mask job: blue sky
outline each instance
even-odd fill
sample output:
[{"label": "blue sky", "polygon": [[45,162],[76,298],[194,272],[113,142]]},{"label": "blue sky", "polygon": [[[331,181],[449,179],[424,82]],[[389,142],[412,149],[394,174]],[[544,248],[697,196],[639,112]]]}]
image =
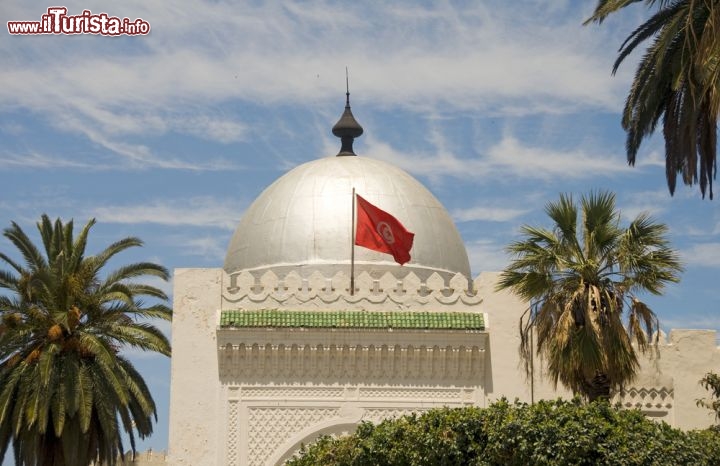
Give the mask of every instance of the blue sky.
[{"label": "blue sky", "polygon": [[[353,113],[366,132],[355,144],[357,154],[394,163],[421,180],[450,211],[466,243],[473,273],[500,269],[508,262],[503,247],[518,234],[521,224],[547,225],[543,207],[561,193],[583,194],[593,189],[613,190],[626,220],[645,210],[670,227],[670,237],[687,267],[680,284],[668,287],[663,297],[646,297],[666,328],[720,328],[718,313],[720,264],[720,201],[701,200],[698,188],[681,186],[671,198],[665,185],[663,141],[657,136],[643,143],[635,168],[626,165],[620,114],[638,55],[631,56],[614,77],[609,73],[621,42],[647,13],[643,4],[597,25],[581,26],[596,2],[538,0],[471,2],[242,2],[183,0],[172,2],[127,1],[114,3],[89,0],[64,2],[71,15],[86,9],[119,17],[142,18],[152,26],[148,36],[50,35],[20,36],[2,32],[0,79],[0,227],[16,221],[29,232],[42,213],[80,223],[97,218],[89,251],[93,252],[123,236],[140,236],[146,246],[127,254],[119,261],[152,260],[169,267],[221,267],[229,238],[247,206],[268,184],[298,164],[337,153],[340,144],[329,131],[344,109],[345,67],[349,67]],[[166,449],[170,361],[159,356],[132,354],[160,405],[156,434],[139,448]],[[11,0],[0,4],[1,21],[38,20],[52,4]],[[1,241],[0,250],[10,252],[9,242]]]}]

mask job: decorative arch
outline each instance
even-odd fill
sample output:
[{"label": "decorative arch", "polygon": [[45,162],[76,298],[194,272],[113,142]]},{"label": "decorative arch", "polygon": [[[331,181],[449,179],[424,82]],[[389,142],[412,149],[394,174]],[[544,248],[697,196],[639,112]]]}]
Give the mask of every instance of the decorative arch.
[{"label": "decorative arch", "polygon": [[300,449],[301,445],[306,445],[313,442],[322,435],[333,435],[337,436],[354,432],[360,421],[360,419],[354,422],[343,419],[334,419],[310,427],[296,434],[278,448],[273,455],[269,457],[265,464],[268,466],[281,466]]}]

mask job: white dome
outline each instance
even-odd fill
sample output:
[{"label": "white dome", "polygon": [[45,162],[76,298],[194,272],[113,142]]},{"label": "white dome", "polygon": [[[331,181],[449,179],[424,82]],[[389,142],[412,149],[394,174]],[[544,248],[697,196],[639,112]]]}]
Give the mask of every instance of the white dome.
[{"label": "white dome", "polygon": [[355,246],[355,274],[365,271],[376,277],[389,270],[396,275],[411,271],[423,278],[435,271],[445,276],[459,272],[470,278],[469,262],[463,242],[449,215],[437,199],[421,184],[403,170],[381,161],[355,156],[336,156],[316,160],[300,165],[277,180],[261,193],[245,213],[230,242],[224,267],[227,272],[272,270],[277,273],[293,269],[305,277],[317,269],[326,275],[341,271],[348,274],[351,254],[352,189],[371,203],[395,216],[407,229],[415,234],[410,262],[402,266],[396,264],[391,256]]}]

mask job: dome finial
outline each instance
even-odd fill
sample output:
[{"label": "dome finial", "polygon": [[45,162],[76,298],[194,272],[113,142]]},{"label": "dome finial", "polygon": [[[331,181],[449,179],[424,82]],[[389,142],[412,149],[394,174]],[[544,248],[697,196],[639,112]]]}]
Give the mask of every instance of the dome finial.
[{"label": "dome finial", "polygon": [[346,66],[346,106],[348,107],[350,106],[349,99],[350,94],[349,91],[349,80],[348,69]]},{"label": "dome finial", "polygon": [[353,150],[353,139],[363,134],[363,129],[355,119],[351,111],[349,96],[349,81],[347,67],[346,68],[346,104],[345,109],[340,119],[332,128],[332,133],[341,139],[341,148],[337,156],[352,156],[356,155]]}]

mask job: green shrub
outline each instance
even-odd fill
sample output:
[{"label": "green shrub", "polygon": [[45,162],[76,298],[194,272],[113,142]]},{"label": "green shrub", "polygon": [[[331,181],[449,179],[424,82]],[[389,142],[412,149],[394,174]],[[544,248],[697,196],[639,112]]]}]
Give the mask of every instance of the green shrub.
[{"label": "green shrub", "polygon": [[293,466],[352,466],[401,465],[413,466],[472,465],[669,465],[720,465],[720,433],[711,430],[686,432],[649,420],[638,411],[617,409],[606,402],[583,403],[579,401],[542,401],[532,405],[517,402],[511,403],[503,399],[484,409],[473,407],[453,409],[446,408],[384,421],[377,425],[362,423],[353,435],[336,438],[325,436],[302,451],[286,464]]}]

